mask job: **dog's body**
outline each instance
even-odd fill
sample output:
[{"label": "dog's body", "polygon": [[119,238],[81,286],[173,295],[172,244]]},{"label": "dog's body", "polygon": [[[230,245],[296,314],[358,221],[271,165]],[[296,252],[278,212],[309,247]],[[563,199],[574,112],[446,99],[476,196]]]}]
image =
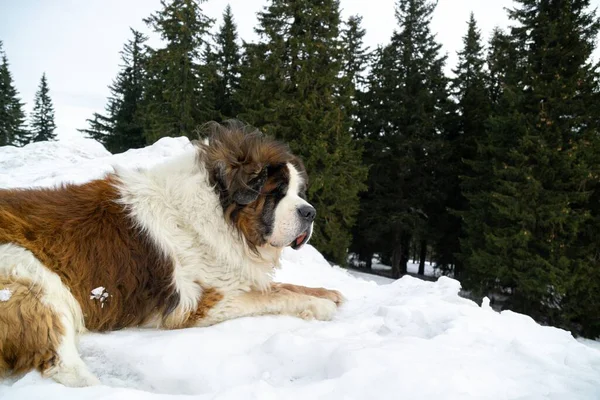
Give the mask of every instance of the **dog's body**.
[{"label": "dog's body", "polygon": [[83,386],[98,383],[79,357],[76,346],[76,336],[86,330],[103,331],[140,326],[173,329],[196,326],[206,326],[237,317],[267,314],[283,314],[326,320],[331,318],[342,298],[339,292],[273,283],[272,274],[284,246],[301,247],[310,237],[315,211],[303,198],[307,178],[302,165],[283,145],[236,125],[227,128],[213,124],[211,138],[169,163],[147,170],[123,170],[83,185],[68,185],[54,189],[22,190],[0,190],[0,289],[5,294],[0,300],[0,375],[37,368],[45,375],[69,386]]}]

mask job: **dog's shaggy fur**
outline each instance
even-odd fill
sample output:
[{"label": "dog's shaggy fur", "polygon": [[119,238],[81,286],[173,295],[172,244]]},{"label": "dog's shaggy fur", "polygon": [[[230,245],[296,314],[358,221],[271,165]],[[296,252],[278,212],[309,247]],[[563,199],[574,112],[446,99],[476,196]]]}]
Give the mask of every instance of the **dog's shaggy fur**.
[{"label": "dog's shaggy fur", "polygon": [[331,318],[343,297],[336,291],[272,283],[272,272],[284,247],[300,248],[310,238],[315,211],[303,198],[308,179],[302,163],[282,144],[233,121],[227,125],[210,124],[208,138],[191,146],[186,153],[167,163],[148,170],[118,170],[102,179],[79,185],[67,185],[51,189],[0,190],[0,287],[10,294],[8,300],[0,302],[0,375],[37,368],[43,375],[69,386],[84,386],[99,383],[80,359],[76,346],[76,336],[86,330],[103,331],[140,326],[173,329],[195,326],[206,326],[237,317],[267,314],[283,314],[326,320]]}]

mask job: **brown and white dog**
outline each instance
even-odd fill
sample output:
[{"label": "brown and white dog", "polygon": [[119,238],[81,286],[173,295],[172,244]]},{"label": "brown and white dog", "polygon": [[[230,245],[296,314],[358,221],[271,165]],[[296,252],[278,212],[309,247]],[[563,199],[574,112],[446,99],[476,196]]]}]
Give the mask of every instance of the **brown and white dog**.
[{"label": "brown and white dog", "polygon": [[147,170],[118,170],[101,180],[49,189],[0,190],[0,328],[0,376],[37,369],[45,376],[69,386],[85,386],[99,383],[80,358],[76,345],[77,335],[86,331],[106,331],[139,326],[169,329],[210,325],[238,317],[269,314],[282,314],[322,320],[330,320],[342,299],[339,292],[320,288],[316,289],[272,282],[272,273],[285,246],[299,248],[310,239],[315,210],[305,199],[307,176],[302,163],[283,145],[237,123],[225,125],[211,124],[209,138],[190,147],[189,151],[169,162]]}]

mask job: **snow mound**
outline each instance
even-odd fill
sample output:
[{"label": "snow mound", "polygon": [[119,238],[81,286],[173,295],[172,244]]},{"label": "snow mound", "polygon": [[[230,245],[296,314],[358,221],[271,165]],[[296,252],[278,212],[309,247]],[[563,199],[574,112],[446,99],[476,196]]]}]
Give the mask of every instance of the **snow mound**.
[{"label": "snow mound", "polygon": [[[166,331],[132,329],[104,334],[90,334],[82,337],[80,347],[84,361],[101,380],[102,386],[73,390],[44,379],[36,372],[0,382],[0,398],[4,400],[39,399],[258,399],[600,399],[600,346],[595,341],[575,340],[567,331],[538,325],[530,317],[510,312],[495,313],[484,300],[483,307],[457,296],[461,284],[444,276],[436,282],[426,282],[408,276],[388,284],[378,284],[364,275],[359,279],[340,267],[333,267],[310,245],[298,251],[286,249],[276,277],[279,281],[339,289],[348,299],[332,322],[306,321],[293,317],[271,316],[237,319],[211,327]],[[51,186],[67,181],[81,182],[101,176],[115,166],[144,167],[160,162],[189,148],[189,140],[166,138],[146,148],[113,156],[92,140],[36,144],[20,149],[9,147],[0,148],[0,187]]]},{"label": "snow mound", "polygon": [[113,155],[109,152],[99,143],[92,139],[74,138],[67,141],[41,142],[29,144],[22,148],[8,146],[0,147],[0,188],[22,187],[26,186],[45,187],[55,186],[61,183],[81,183],[98,178],[114,170],[114,167],[123,166],[135,168],[148,167],[179,153],[186,147],[191,145],[188,139],[182,138],[163,138],[148,148],[130,150],[124,153]]}]

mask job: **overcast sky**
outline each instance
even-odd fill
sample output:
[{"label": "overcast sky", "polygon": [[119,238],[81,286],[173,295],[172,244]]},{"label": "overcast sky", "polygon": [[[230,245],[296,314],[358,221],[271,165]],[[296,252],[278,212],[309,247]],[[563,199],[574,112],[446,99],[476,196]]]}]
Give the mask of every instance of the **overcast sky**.
[{"label": "overcast sky", "polygon": [[[160,0],[0,0],[0,35],[17,88],[29,113],[41,74],[46,72],[56,112],[57,130],[61,138],[79,134],[75,129],[86,127],[85,119],[103,110],[108,92],[107,87],[117,73],[120,60],[119,52],[130,37],[129,26],[149,33],[142,20],[160,7]],[[456,61],[456,51],[461,48],[461,39],[466,30],[469,13],[473,11],[486,42],[494,26],[507,27],[509,23],[504,8],[513,6],[512,0],[439,0],[431,26],[449,57],[447,69],[452,68]],[[396,25],[394,14],[395,0],[341,0],[343,18],[356,14],[363,15],[363,26],[366,30],[366,44],[372,47],[387,43]],[[240,37],[247,41],[255,39],[253,28],[256,23],[256,13],[267,4],[267,0],[210,0],[202,5],[206,15],[217,19],[216,27],[220,25],[222,12],[227,4],[231,4]],[[592,0],[599,6],[600,0]]]}]

